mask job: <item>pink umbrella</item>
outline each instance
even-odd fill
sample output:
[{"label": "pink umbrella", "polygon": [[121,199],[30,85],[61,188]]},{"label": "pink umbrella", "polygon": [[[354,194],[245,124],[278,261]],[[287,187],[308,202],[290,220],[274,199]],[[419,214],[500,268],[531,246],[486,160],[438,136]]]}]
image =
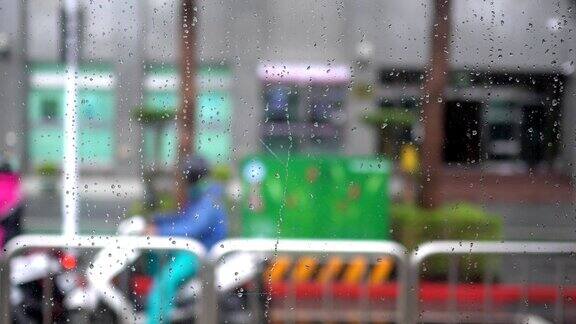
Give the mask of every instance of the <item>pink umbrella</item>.
[{"label": "pink umbrella", "polygon": [[[18,174],[14,173],[0,173],[0,220],[9,215],[12,210],[20,203],[22,197],[21,186],[20,178]],[[2,234],[0,232],[0,237]]]}]

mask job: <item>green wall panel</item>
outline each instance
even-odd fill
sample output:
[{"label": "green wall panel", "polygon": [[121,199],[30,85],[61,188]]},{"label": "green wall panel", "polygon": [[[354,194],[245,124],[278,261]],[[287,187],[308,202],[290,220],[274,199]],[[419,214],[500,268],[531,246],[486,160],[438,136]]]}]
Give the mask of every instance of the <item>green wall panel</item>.
[{"label": "green wall panel", "polygon": [[243,185],[242,218],[242,234],[247,237],[322,238],[331,239],[389,239],[389,219],[390,205],[389,190],[390,166],[387,161],[371,157],[347,157],[328,155],[309,156],[293,155],[288,160],[269,155],[258,155],[248,158],[240,164]]}]

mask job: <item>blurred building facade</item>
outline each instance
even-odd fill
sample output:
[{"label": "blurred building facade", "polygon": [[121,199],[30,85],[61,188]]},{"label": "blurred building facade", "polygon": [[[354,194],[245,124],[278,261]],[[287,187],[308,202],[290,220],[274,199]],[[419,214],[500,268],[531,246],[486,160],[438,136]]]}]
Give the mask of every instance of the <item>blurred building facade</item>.
[{"label": "blurred building facade", "polygon": [[[261,151],[331,152],[349,154],[372,154],[381,152],[388,141],[398,148],[403,143],[417,143],[421,135],[418,119],[390,138],[381,138],[386,122],[366,123],[366,116],[395,108],[419,114],[424,69],[429,55],[431,1],[268,1],[198,1],[199,25],[200,85],[197,148],[217,163],[233,163],[248,154]],[[517,0],[487,2],[453,1],[451,52],[451,87],[447,91],[444,159],[447,167],[443,188],[447,200],[474,200],[496,205],[500,202],[563,204],[573,201],[572,178],[576,153],[574,97],[574,2],[567,0],[548,2]],[[154,150],[153,134],[139,123],[133,109],[144,105],[160,111],[178,106],[179,4],[174,0],[148,0],[144,1],[83,1],[80,89],[80,153],[84,173],[138,177]],[[4,2],[0,14],[0,35],[3,40],[0,61],[0,149],[9,153],[28,173],[61,156],[62,78],[62,15],[59,1],[31,0],[23,2]],[[162,130],[161,149],[163,167],[169,168],[175,152],[174,128],[170,125]]]}]

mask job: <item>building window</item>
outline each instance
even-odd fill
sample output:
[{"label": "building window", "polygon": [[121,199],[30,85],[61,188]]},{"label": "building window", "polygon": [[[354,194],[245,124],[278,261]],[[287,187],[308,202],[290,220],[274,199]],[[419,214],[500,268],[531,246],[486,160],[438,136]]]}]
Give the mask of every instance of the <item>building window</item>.
[{"label": "building window", "polygon": [[41,105],[41,116],[42,122],[47,123],[55,123],[56,121],[58,108],[58,104],[56,100],[54,99],[48,98],[50,99],[46,99],[42,100]]},{"label": "building window", "polygon": [[343,103],[345,96],[345,88],[337,85],[314,84],[314,85],[281,84],[277,85],[264,86],[264,123],[262,123],[262,132],[266,150],[284,152],[293,151],[323,152],[328,151],[332,152],[338,150],[338,143],[341,138],[341,121],[343,121]]},{"label": "building window", "polygon": [[[213,165],[227,163],[232,153],[232,136],[230,127],[232,115],[232,100],[229,88],[231,77],[231,72],[226,66],[214,65],[202,65],[199,70],[199,94],[197,98],[195,146],[198,153],[210,161]],[[180,103],[179,87],[180,83],[179,71],[176,66],[165,64],[150,64],[145,67],[146,76],[144,82],[144,109],[150,112],[166,112],[174,115]],[[178,146],[175,118],[171,118],[159,127],[154,127],[150,125],[144,125],[144,158],[147,164],[155,163],[160,169],[169,169],[175,166]]]},{"label": "building window", "polygon": [[263,83],[263,106],[264,112],[261,127],[263,150],[275,153],[280,152],[334,152],[340,149],[344,113],[343,108],[346,92],[346,85],[349,80],[348,70],[343,66],[331,67],[320,65],[299,65],[279,64],[259,67],[258,73]]},{"label": "building window", "polygon": [[[553,129],[547,128],[547,115],[544,105],[540,104],[533,104],[523,107],[522,125],[521,134],[523,135],[521,139],[521,157],[531,168],[537,165],[545,159],[547,149],[546,138],[557,136],[557,128]],[[556,121],[552,122],[553,126],[558,124],[557,118],[552,118]],[[552,134],[547,133],[547,129],[550,130]]]},{"label": "building window", "polygon": [[[455,72],[451,78],[452,82],[444,109],[444,135],[443,158],[447,165],[483,165],[513,172],[526,170],[537,166],[552,167],[559,153],[561,140],[560,133],[561,99],[563,79],[559,75],[545,74],[502,74],[459,72]],[[397,113],[405,111],[413,111],[417,115],[421,113],[417,109],[421,94],[421,74],[413,71],[394,71],[380,72],[380,101],[376,104],[380,107],[378,121],[384,131],[380,132],[380,152],[395,158],[404,143],[410,138],[407,134],[417,129],[417,118],[405,127],[392,121]]]},{"label": "building window", "polygon": [[510,161],[517,160],[520,156],[521,149],[520,140],[522,135],[521,120],[522,113],[521,108],[517,103],[510,101],[492,101],[487,105],[485,127],[487,128],[486,151],[488,160],[499,161]]},{"label": "building window", "polygon": [[[116,101],[114,89],[115,77],[112,68],[106,64],[80,65],[77,88],[78,121],[78,155],[83,167],[109,168],[115,160],[115,131]],[[63,149],[63,119],[66,94],[64,88],[66,77],[65,67],[57,64],[37,63],[31,65],[30,78],[30,85],[27,108],[30,131],[28,138],[28,152],[30,159],[30,164],[34,167],[47,163],[61,164]]]},{"label": "building window", "polygon": [[343,87],[324,85],[311,86],[309,105],[307,113],[308,113],[310,122],[325,123],[338,123],[338,120],[343,113],[342,109],[345,95],[345,90],[341,88]]},{"label": "building window", "polygon": [[379,99],[376,112],[368,116],[369,122],[375,126],[379,133],[379,137],[378,152],[390,159],[394,160],[399,157],[403,146],[413,144],[415,137],[415,131],[417,127],[418,105],[418,99],[414,96],[403,96],[401,97],[384,97]]},{"label": "building window", "polygon": [[481,138],[482,134],[481,127],[481,111],[482,103],[475,101],[467,101],[448,101],[445,107],[444,122],[445,135],[444,150],[444,159],[447,163],[470,164],[475,164],[480,161],[481,151]]},{"label": "building window", "polygon": [[265,116],[268,121],[285,121],[297,119],[298,93],[298,91],[296,87],[285,85],[272,85],[274,86],[267,87],[265,91]]}]

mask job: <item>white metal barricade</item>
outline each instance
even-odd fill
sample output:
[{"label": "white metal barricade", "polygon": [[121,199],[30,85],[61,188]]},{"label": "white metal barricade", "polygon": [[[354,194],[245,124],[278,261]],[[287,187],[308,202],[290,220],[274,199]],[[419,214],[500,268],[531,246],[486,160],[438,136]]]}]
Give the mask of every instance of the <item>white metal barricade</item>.
[{"label": "white metal barricade", "polygon": [[[573,256],[576,251],[576,243],[568,242],[503,242],[481,241],[437,241],[424,244],[415,249],[410,258],[405,292],[407,305],[405,317],[406,323],[412,324],[427,318],[420,319],[421,313],[419,296],[420,290],[421,269],[424,262],[434,256],[446,255],[449,259],[448,281],[450,294],[450,318],[443,317],[442,322],[451,321],[457,322],[462,319],[454,318],[457,314],[455,302],[455,275],[457,271],[458,263],[454,261],[456,256],[497,255],[512,257],[517,256]],[[562,306],[563,298],[561,293],[562,283],[556,281],[557,293],[554,314],[555,322],[563,323]],[[514,314],[516,319],[522,321],[518,316],[528,316],[528,309],[524,309],[520,314]],[[482,315],[492,317],[495,321],[498,314],[489,314],[490,310],[484,310]],[[485,280],[486,289],[490,289],[493,282]],[[520,269],[508,269],[519,273]],[[487,298],[487,292],[483,298]],[[510,318],[504,321],[511,321]]]},{"label": "white metal barricade", "polygon": [[[201,263],[205,255],[205,249],[200,243],[194,240],[181,238],[155,237],[133,236],[75,236],[45,235],[22,235],[13,239],[6,244],[1,260],[0,287],[0,323],[7,324],[11,322],[11,315],[10,292],[11,287],[10,278],[10,260],[19,253],[27,249],[34,248],[58,248],[76,250],[81,250],[88,249],[95,250],[105,248],[157,250],[176,251],[187,251],[199,257]],[[124,317],[128,322],[132,318],[128,313]],[[129,313],[130,309],[125,310]]]},{"label": "white metal barricade", "polygon": [[[514,256],[571,256],[576,258],[576,243],[568,242],[500,242],[478,241],[441,241],[426,243],[420,246],[409,256],[405,248],[398,243],[381,241],[304,240],[284,239],[231,239],[217,243],[207,255],[200,243],[186,239],[171,239],[163,237],[111,236],[75,236],[71,238],[62,236],[24,235],[14,239],[7,244],[1,260],[0,287],[0,309],[2,313],[0,323],[10,323],[10,302],[9,298],[10,282],[9,264],[12,257],[29,248],[98,249],[110,247],[159,250],[177,250],[188,251],[197,255],[203,265],[201,274],[203,286],[201,300],[201,310],[198,314],[199,323],[215,324],[219,322],[218,294],[220,290],[216,282],[216,265],[231,259],[232,255],[241,252],[252,254],[258,259],[273,257],[278,254],[296,256],[312,256],[325,257],[334,255],[343,256],[360,255],[372,260],[388,257],[394,258],[397,274],[398,290],[394,318],[399,323],[416,323],[421,313],[419,297],[422,265],[432,257],[442,255],[452,258],[464,256],[489,255]],[[563,320],[562,306],[561,284],[558,283],[558,299],[554,307],[554,315],[557,323]],[[457,263],[450,262],[449,277],[455,272],[452,266]],[[262,318],[254,317],[252,322],[265,322]],[[448,286],[453,287],[453,278],[448,280]],[[257,316],[258,312],[252,312],[252,316]]]},{"label": "white metal barricade", "polygon": [[[214,270],[217,263],[234,253],[241,252],[259,253],[263,257],[270,257],[277,253],[299,256],[308,255],[326,256],[331,255],[362,255],[374,260],[384,257],[393,257],[396,262],[399,288],[398,296],[402,295],[407,253],[403,246],[395,242],[377,241],[322,240],[270,239],[229,239],[216,244],[207,256],[203,276],[203,280],[207,285],[203,291],[203,312],[199,314],[201,323],[218,323],[218,296],[219,289],[214,284]],[[397,298],[395,318],[399,323],[404,322],[403,317],[406,307],[404,298]],[[262,318],[254,318],[252,322],[257,323],[264,322]],[[251,312],[256,317],[257,312]]]}]

